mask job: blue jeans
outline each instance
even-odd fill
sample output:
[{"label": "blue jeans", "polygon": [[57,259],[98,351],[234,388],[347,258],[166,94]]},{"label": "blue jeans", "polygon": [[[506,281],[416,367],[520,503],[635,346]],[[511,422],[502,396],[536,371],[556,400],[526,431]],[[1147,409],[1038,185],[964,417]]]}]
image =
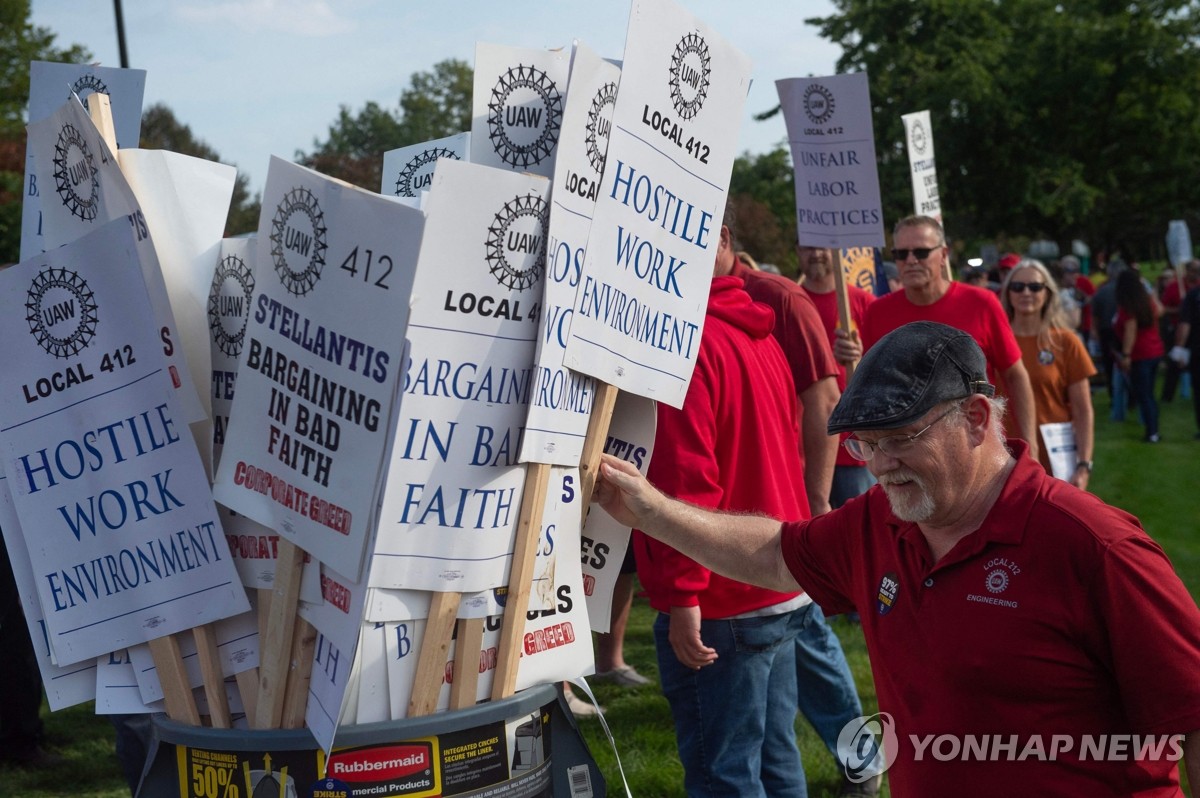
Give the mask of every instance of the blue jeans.
[{"label": "blue jeans", "polygon": [[668,639],[669,615],[659,614],[654,629],[661,685],[673,715],[680,759],[684,767],[686,794],[691,798],[767,798],[806,798],[808,792],[794,730],[796,700],[795,649],[793,641],[813,605],[778,615],[751,618],[701,621],[701,640],[719,654],[714,663],[695,671],[678,662]]},{"label": "blue jeans", "polygon": [[813,603],[795,642],[798,701],[798,708],[813,727],[834,758],[840,771],[844,771],[837,747],[839,733],[848,722],[863,715],[861,704],[851,672],[838,638],[829,626],[819,606]]},{"label": "blue jeans", "polygon": [[839,508],[850,499],[862,494],[878,482],[866,466],[836,465],[833,476],[830,497],[830,504],[833,509]]},{"label": "blue jeans", "polygon": [[1147,436],[1159,434],[1159,408],[1154,395],[1154,386],[1157,369],[1161,358],[1150,358],[1131,362],[1130,370],[1131,393],[1136,399]]}]

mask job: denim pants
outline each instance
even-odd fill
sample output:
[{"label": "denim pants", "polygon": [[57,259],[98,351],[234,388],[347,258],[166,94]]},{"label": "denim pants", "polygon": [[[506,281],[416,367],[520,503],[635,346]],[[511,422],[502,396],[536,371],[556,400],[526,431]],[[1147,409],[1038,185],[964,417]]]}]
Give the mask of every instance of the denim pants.
[{"label": "denim pants", "polygon": [[833,509],[839,508],[849,500],[864,493],[878,482],[866,466],[836,465],[831,485],[830,504]]},{"label": "denim pants", "polygon": [[689,798],[781,798],[807,798],[805,777],[795,737],[796,681],[794,639],[814,604],[784,614],[750,618],[701,621],[701,640],[719,654],[714,663],[695,671],[678,662],[668,639],[670,616],[661,613],[655,621],[654,630],[661,684],[674,718],[679,755],[685,771],[685,789]]},{"label": "denim pants", "polygon": [[1156,373],[1160,358],[1150,358],[1131,362],[1130,373],[1131,391],[1138,404],[1140,414],[1147,436],[1159,434],[1159,408],[1154,395],[1154,386]]},{"label": "denim pants", "polygon": [[819,606],[813,604],[795,640],[798,707],[833,756],[839,770],[845,775],[837,744],[840,731],[848,722],[863,715],[861,704],[853,677],[838,638],[828,624]]}]

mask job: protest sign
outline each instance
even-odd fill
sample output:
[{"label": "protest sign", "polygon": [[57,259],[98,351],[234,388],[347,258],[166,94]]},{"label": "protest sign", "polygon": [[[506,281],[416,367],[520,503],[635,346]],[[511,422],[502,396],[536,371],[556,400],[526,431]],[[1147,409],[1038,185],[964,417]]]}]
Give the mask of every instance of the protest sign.
[{"label": "protest sign", "polygon": [[468,160],[470,151],[470,132],[465,132],[415,145],[403,147],[385,152],[383,156],[382,183],[380,193],[403,198],[418,198],[422,192],[429,188],[436,163],[439,159]]},{"label": "protest sign", "polygon": [[1171,265],[1178,269],[1183,266],[1194,257],[1189,227],[1186,220],[1171,220],[1168,224],[1168,231],[1166,237],[1168,256]]},{"label": "protest sign", "polygon": [[[193,384],[202,388],[209,385],[211,377],[208,319],[209,270],[221,241],[236,179],[236,168],[167,151],[130,149],[121,152],[121,171],[137,199],[153,242],[180,337],[176,344],[183,350]],[[196,425],[197,444],[209,475],[213,474],[210,439],[211,400],[208,390],[199,390],[198,395],[205,415]]]},{"label": "protest sign", "polygon": [[132,661],[126,650],[122,648],[97,658],[94,664],[95,686],[95,713],[99,715],[112,714],[144,714],[164,711],[164,703],[159,701],[148,704],[142,700],[135,677]]},{"label": "protest sign", "polygon": [[583,264],[564,360],[565,366],[591,375],[618,388],[681,406],[695,364],[739,129],[731,120],[740,119],[749,85],[750,61],[715,32],[669,0],[635,0],[631,11],[620,88],[613,113],[609,148]]},{"label": "protest sign", "polygon": [[[86,106],[91,93],[108,94],[111,103],[117,146],[123,148],[138,146],[146,71],[103,67],[92,64],[71,64],[34,61],[30,65],[30,86],[28,116],[30,123],[51,116],[73,92]],[[22,213],[20,260],[26,260],[46,250],[42,235],[41,189],[47,184],[39,182],[33,164],[31,137],[27,142],[26,167]]]},{"label": "protest sign", "polygon": [[171,387],[154,324],[144,311],[148,303],[134,232],[126,219],[117,219],[72,244],[51,251],[0,273],[0,329],[6,342],[0,373],[0,451],[14,503],[23,527],[52,650],[62,666],[249,610],[231,561],[196,449],[170,398]]},{"label": "protest sign", "polygon": [[846,284],[855,286],[874,295],[877,267],[877,250],[872,247],[856,247],[841,250],[839,257]]},{"label": "protest sign", "polygon": [[[606,634],[610,630],[614,592],[629,543],[630,529],[619,524],[607,512],[590,512],[582,532],[581,549],[582,584],[592,631]],[[633,463],[643,475],[647,472],[653,451],[656,428],[656,412],[654,402],[623,391],[618,395],[603,452]]]},{"label": "protest sign", "polygon": [[124,218],[135,232],[140,266],[158,331],[161,351],[168,361],[168,367],[183,422],[190,423],[203,419],[205,414],[185,359],[181,335],[175,321],[163,275],[145,216],[113,153],[80,103],[72,97],[51,116],[27,126],[35,176],[41,186],[55,188],[55,192],[42,194],[44,246],[49,250],[69,243],[118,218]]},{"label": "protest sign", "polygon": [[[73,666],[60,667],[53,661],[36,586],[36,580],[31,568],[27,545],[9,493],[7,478],[0,472],[0,531],[7,554],[7,562],[12,571],[23,614],[27,625],[49,707],[53,711],[96,699],[96,686],[95,663],[85,661]],[[4,552],[0,552],[0,559],[4,558]],[[1,561],[0,568],[6,567]]]},{"label": "protest sign", "polygon": [[577,45],[574,54],[551,197],[547,254],[547,277],[544,283],[542,322],[537,344],[534,386],[520,457],[523,462],[539,462],[578,466],[593,404],[595,387],[593,378],[564,366],[563,359],[586,245],[604,166],[620,74],[619,68],[607,62],[583,45]]},{"label": "protest sign", "polygon": [[[212,625],[215,635],[217,652],[223,676],[230,676],[257,667],[259,655],[258,646],[257,618],[252,604],[251,612],[220,620]],[[148,703],[164,698],[163,689],[148,645],[135,645],[127,648],[128,655],[134,666],[134,672],[142,699]],[[178,635],[181,658],[190,688],[199,688],[204,684],[200,658],[194,635]]]},{"label": "protest sign", "polygon": [[545,254],[547,180],[451,160],[440,160],[425,205],[428,215],[413,291],[413,307],[409,330],[411,354],[403,385],[404,397],[389,465],[370,584],[375,587],[464,592],[483,590],[506,584],[525,475],[517,457],[531,389]]},{"label": "protest sign", "polygon": [[925,110],[903,115],[902,120],[904,124],[913,190],[915,214],[932,217],[941,222],[942,218],[936,168],[932,130],[929,111]]},{"label": "protest sign", "polygon": [[[346,714],[348,707],[356,715],[349,703],[357,704],[357,685],[351,677],[355,669],[353,653],[344,653],[334,645],[331,639],[318,633],[311,676],[308,686],[304,722],[322,749],[327,753],[331,750],[337,729],[341,725],[355,722]],[[353,625],[357,636],[358,625]]]},{"label": "protest sign", "polygon": [[876,163],[867,73],[856,73],[822,77],[778,80],[776,85],[785,119],[794,167],[798,241],[801,245],[826,248],[879,247],[884,246],[883,217]]},{"label": "protest sign", "polygon": [[219,502],[267,527],[344,575],[359,577],[378,494],[379,474],[388,440],[387,428],[400,375],[413,272],[423,226],[423,214],[386,198],[335,181],[274,157],[270,166],[257,239],[253,297],[243,293],[242,300],[253,303],[238,363],[237,386],[213,493]]},{"label": "protest sign", "polygon": [[549,177],[552,173],[562,125],[563,103],[569,72],[569,52],[565,50],[543,50],[518,48],[479,42],[476,46],[473,84],[470,150],[472,163]]}]

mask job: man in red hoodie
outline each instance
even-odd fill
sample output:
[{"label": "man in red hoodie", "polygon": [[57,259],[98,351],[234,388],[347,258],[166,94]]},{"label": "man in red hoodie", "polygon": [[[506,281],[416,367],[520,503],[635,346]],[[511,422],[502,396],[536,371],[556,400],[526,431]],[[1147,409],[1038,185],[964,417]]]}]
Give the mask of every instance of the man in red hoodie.
[{"label": "man in red hoodie", "polygon": [[[639,576],[652,606],[660,612],[654,629],[662,689],[671,706],[688,796],[772,795],[803,796],[807,792],[793,728],[797,702],[794,640],[814,610],[810,599],[800,591],[776,592],[722,577],[669,547],[635,531],[634,540]],[[647,477],[667,494],[707,508],[765,514],[777,518],[809,516],[797,445],[796,397],[786,359],[773,335],[773,310],[752,301],[739,278],[729,275],[732,257],[728,227],[723,227],[697,362],[682,410],[659,404],[655,453]]]}]

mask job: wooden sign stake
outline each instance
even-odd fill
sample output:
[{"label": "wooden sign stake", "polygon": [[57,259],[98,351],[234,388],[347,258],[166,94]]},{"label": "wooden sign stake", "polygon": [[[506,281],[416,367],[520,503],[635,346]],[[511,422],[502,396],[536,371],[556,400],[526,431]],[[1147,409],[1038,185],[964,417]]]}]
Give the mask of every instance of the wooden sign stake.
[{"label": "wooden sign stake", "polygon": [[[846,280],[841,260],[841,248],[833,247],[833,268],[838,306],[839,326],[849,334],[855,329],[851,318]],[[847,382],[852,376],[856,366],[856,361],[845,364]]]}]

